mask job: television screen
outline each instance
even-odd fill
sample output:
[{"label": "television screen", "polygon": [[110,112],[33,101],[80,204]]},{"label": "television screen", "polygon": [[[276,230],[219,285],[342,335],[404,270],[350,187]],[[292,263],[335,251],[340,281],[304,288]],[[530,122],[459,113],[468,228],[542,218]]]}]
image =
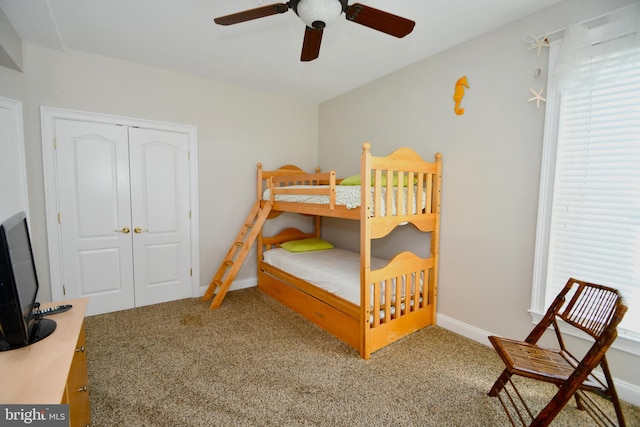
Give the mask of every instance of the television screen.
[{"label": "television screen", "polygon": [[20,212],[4,221],[0,226],[0,327],[4,343],[0,343],[0,349],[4,350],[24,346],[32,343],[47,336],[53,331],[44,330],[52,326],[47,322],[46,328],[41,329],[39,319],[34,314],[34,307],[39,286],[35,266],[25,212]]}]

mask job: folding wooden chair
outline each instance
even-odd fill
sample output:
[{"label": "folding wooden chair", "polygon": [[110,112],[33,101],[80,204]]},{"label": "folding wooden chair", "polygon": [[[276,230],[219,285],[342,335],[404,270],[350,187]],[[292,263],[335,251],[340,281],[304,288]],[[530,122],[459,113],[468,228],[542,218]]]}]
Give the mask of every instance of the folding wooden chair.
[{"label": "folding wooden chair", "polygon": [[[612,402],[620,427],[625,425],[624,418],[605,356],[607,350],[617,337],[617,327],[628,308],[617,290],[571,278],[555,299],[544,316],[523,342],[494,336],[488,337],[506,367],[489,392],[489,396],[498,397],[512,425],[526,425],[530,419],[530,426],[548,426],[574,395],[579,409],[585,410],[600,426],[617,425],[587,392],[594,392]],[[510,378],[517,375],[554,384],[559,388],[551,401],[535,416]],[[595,341],[580,361],[566,349],[557,319],[588,334]],[[559,344],[559,349],[542,348],[536,344],[548,327],[553,327]],[[597,366],[601,367],[604,377],[604,382],[591,373]]]}]

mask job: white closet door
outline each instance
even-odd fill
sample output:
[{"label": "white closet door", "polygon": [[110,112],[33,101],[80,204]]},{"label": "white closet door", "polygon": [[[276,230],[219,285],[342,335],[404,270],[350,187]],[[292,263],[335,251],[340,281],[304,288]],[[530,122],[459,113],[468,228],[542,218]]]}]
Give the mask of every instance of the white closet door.
[{"label": "white closet door", "polygon": [[135,297],[136,307],[189,297],[192,295],[190,275],[189,149],[188,135],[183,133],[137,128],[129,128],[131,196],[132,204],[132,231],[134,259]]},{"label": "white closet door", "polygon": [[127,128],[123,126],[57,119],[55,123],[56,147],[55,152],[59,194],[59,213],[62,268],[62,280],[65,298],[89,297],[88,315],[125,309],[134,307],[133,265],[131,235],[131,215],[129,177],[129,158]]},{"label": "white closet door", "polygon": [[47,231],[53,300],[61,300],[84,296],[89,297],[88,316],[193,296],[199,293],[197,178],[197,140],[195,127],[42,107],[44,185],[47,216]]}]

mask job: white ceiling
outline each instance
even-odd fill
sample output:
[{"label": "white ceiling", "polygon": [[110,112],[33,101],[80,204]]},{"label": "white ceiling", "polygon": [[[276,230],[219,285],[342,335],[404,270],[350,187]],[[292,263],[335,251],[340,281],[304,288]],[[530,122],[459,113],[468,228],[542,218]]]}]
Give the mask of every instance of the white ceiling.
[{"label": "white ceiling", "polygon": [[559,0],[358,0],[363,4],[417,21],[414,31],[403,39],[398,39],[357,24],[341,19],[325,29],[319,59],[304,63],[299,60],[304,32],[304,25],[291,9],[285,13],[226,27],[214,24],[213,18],[277,2],[277,0],[0,0],[0,6],[23,41],[54,49],[84,51],[151,65],[206,78],[320,103],[472,38],[554,4]]}]

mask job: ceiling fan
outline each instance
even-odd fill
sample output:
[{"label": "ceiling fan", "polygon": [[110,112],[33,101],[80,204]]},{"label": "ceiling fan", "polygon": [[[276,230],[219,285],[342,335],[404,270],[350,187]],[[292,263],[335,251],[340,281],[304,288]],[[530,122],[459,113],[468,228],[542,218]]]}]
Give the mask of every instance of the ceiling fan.
[{"label": "ceiling fan", "polygon": [[306,25],[301,56],[301,61],[312,61],[318,57],[324,28],[344,12],[346,20],[351,21],[398,38],[401,38],[412,32],[416,22],[368,6],[357,3],[349,5],[347,0],[291,0],[286,3],[276,3],[216,18],[214,22],[220,25],[231,25],[251,20],[284,13],[291,9],[297,14]]}]

